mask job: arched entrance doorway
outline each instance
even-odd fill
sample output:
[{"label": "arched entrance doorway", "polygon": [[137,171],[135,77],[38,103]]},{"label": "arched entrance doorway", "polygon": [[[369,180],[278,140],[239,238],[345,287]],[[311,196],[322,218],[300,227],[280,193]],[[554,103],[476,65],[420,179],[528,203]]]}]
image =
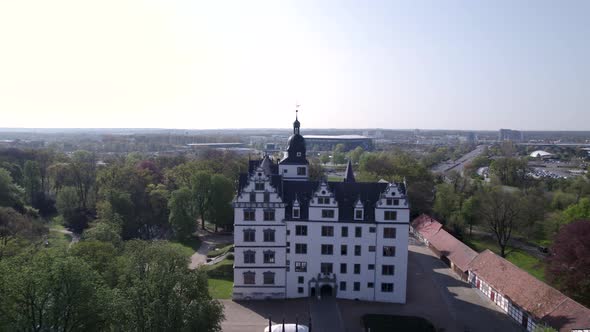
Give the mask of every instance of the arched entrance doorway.
[{"label": "arched entrance doorway", "polygon": [[320,294],[322,297],[333,296],[333,288],[331,285],[326,284],[322,286],[321,286],[320,290]]}]

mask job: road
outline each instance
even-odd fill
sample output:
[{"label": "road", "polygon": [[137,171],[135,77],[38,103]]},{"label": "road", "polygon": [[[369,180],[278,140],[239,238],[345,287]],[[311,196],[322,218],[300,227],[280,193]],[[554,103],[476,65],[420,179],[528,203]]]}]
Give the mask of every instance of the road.
[{"label": "road", "polygon": [[432,168],[432,172],[446,173],[452,170],[456,171],[462,174],[464,168],[466,164],[470,162],[478,156],[482,154],[484,150],[487,146],[485,145],[479,145],[473,150],[464,155],[458,159],[454,161],[441,163]]}]

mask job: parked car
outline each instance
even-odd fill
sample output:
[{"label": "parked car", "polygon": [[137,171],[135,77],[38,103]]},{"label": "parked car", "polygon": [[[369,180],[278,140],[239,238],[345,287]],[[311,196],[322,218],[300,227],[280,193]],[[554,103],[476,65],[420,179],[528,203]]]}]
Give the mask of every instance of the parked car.
[{"label": "parked car", "polygon": [[309,332],[309,328],[306,326],[301,324],[295,325],[297,324],[284,324],[284,330],[283,328],[283,324],[275,324],[270,327],[270,330],[268,326],[264,329],[264,332]]}]

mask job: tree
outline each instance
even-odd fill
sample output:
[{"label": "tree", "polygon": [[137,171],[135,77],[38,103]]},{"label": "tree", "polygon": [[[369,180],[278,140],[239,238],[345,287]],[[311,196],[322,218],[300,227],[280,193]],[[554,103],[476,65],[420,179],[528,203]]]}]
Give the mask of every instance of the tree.
[{"label": "tree", "polygon": [[94,154],[87,151],[75,151],[72,156],[70,165],[71,177],[77,194],[80,207],[84,209],[88,208],[90,190],[93,187],[96,180],[96,157]]},{"label": "tree", "polygon": [[329,153],[322,153],[319,158],[320,158],[320,162],[323,164],[329,163],[330,159]]},{"label": "tree", "polygon": [[105,329],[108,316],[104,309],[109,305],[106,297],[107,291],[102,285],[99,277],[84,261],[78,258],[66,256],[58,251],[42,250],[29,258],[24,256],[2,261],[0,265],[0,291],[3,295],[0,299],[0,330],[39,331],[100,331]]},{"label": "tree", "polygon": [[517,227],[517,218],[519,214],[519,200],[517,196],[511,193],[505,191],[500,188],[497,187],[483,190],[479,193],[478,199],[480,203],[479,208],[479,216],[483,223],[495,237],[500,249],[500,255],[506,258],[506,248],[513,232]]},{"label": "tree", "polygon": [[472,236],[472,227],[476,224],[477,220],[477,212],[479,208],[479,203],[474,195],[464,201],[461,211],[462,218],[469,227],[469,235]]},{"label": "tree", "polygon": [[436,186],[436,192],[434,205],[433,210],[439,218],[446,222],[449,222],[452,214],[456,212],[459,208],[458,205],[459,197],[455,192],[452,185],[444,183]]},{"label": "tree", "polygon": [[169,208],[170,212],[169,217],[169,222],[176,238],[182,239],[190,237],[196,230],[196,219],[193,196],[189,189],[184,187],[173,192],[172,193],[169,203]]},{"label": "tree", "polygon": [[311,161],[309,165],[309,180],[312,181],[320,181],[324,176],[324,170],[322,166],[318,163],[314,161]]},{"label": "tree", "polygon": [[231,182],[224,175],[212,175],[211,182],[211,193],[209,213],[210,219],[214,223],[216,232],[218,227],[233,223],[233,209],[231,204],[234,194],[234,188]]},{"label": "tree", "polygon": [[47,228],[36,222],[29,216],[21,214],[11,208],[4,207],[0,207],[0,260],[1,258],[15,254],[18,248],[17,243],[20,240],[32,241],[32,240],[40,238],[42,235],[47,233]]},{"label": "tree", "polygon": [[121,228],[118,223],[103,220],[99,220],[90,228],[85,230],[82,236],[82,239],[90,241],[99,241],[109,243],[118,248],[122,245],[122,239],[120,235],[121,231]]},{"label": "tree", "polygon": [[363,148],[359,146],[356,147],[356,148],[348,153],[348,157],[351,161],[351,162],[355,164],[359,163],[360,160],[364,152],[365,152]]},{"label": "tree", "polygon": [[527,172],[528,170],[528,166],[526,160],[506,157],[504,158],[500,158],[493,161],[490,166],[490,170],[491,174],[497,177],[501,184],[511,186],[528,187],[529,183]]},{"label": "tree", "polygon": [[39,166],[37,162],[31,160],[27,160],[24,165],[23,175],[24,175],[23,181],[27,199],[27,203],[32,205],[35,195],[40,191],[41,187],[41,178]]},{"label": "tree", "polygon": [[201,269],[193,270],[188,269],[189,257],[185,255],[182,249],[162,241],[149,242],[132,240],[127,242],[124,257],[126,263],[119,287],[125,304],[120,308],[124,319],[121,320],[122,330],[150,331],[221,331],[221,322],[223,318],[223,306],[208,294],[207,278]]},{"label": "tree", "polygon": [[0,206],[13,207],[19,210],[23,210],[23,206],[22,197],[25,195],[22,189],[14,183],[12,178],[7,170],[0,168]]},{"label": "tree", "polygon": [[590,219],[590,198],[581,198],[578,203],[570,205],[569,207],[564,210],[562,214],[563,218],[563,223],[569,223],[575,220]]},{"label": "tree", "polygon": [[[205,229],[205,218],[208,214],[210,206],[211,194],[213,186],[212,185],[212,178],[211,173],[204,171],[200,171],[195,174],[191,178],[191,186],[189,187],[194,200],[194,204],[193,205],[196,209],[201,220],[201,225],[202,229]],[[191,212],[191,215],[196,215],[194,212]]]},{"label": "tree", "polygon": [[586,306],[590,306],[590,280],[587,275],[590,275],[590,221],[584,220],[582,221],[576,221],[563,226],[558,232],[550,249],[550,254],[546,271],[546,275],[549,280],[557,285],[559,289]]}]

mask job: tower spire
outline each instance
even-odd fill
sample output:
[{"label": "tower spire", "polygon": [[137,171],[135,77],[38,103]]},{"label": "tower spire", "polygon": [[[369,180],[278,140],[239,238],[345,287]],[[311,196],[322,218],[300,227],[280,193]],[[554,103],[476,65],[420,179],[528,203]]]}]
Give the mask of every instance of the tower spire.
[{"label": "tower spire", "polygon": [[297,135],[300,133],[300,122],[298,120],[298,108],[302,105],[296,104],[296,119],[293,125],[294,127],[294,134]]}]

